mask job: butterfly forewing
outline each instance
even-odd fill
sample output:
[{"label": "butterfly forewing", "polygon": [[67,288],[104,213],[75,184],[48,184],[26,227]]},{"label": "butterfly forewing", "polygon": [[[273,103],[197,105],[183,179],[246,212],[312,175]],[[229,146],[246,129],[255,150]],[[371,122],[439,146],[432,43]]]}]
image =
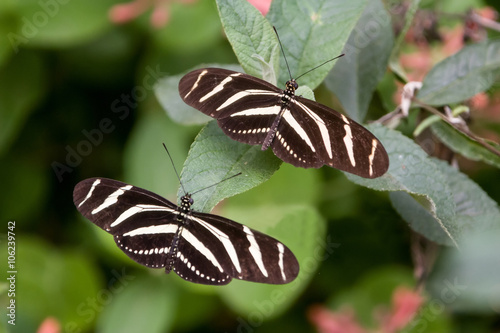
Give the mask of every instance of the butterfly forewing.
[{"label": "butterfly forewing", "polygon": [[[227,284],[234,278],[257,282],[276,284],[288,283],[297,276],[299,268],[297,261],[289,249],[273,238],[260,233],[238,223],[215,215],[192,212],[189,207],[192,201],[183,209],[158,195],[146,190],[114,180],[102,178],[92,178],[80,182],[74,189],[74,202],[80,212],[91,221],[114,236],[115,241],[122,251],[135,261],[148,267],[165,268],[167,273],[173,270],[184,279],[197,283],[217,285]],[[267,274],[263,274],[263,267]]]},{"label": "butterfly forewing", "polygon": [[152,192],[119,181],[103,178],[91,178],[80,182],[75,187],[73,194],[73,199],[77,208],[83,215],[101,228],[113,234],[122,234],[143,227],[147,227],[154,223],[162,223],[162,221],[172,219],[177,213],[177,206],[160,196]]},{"label": "butterfly forewing", "polygon": [[[178,225],[174,223],[167,223],[174,220],[177,213],[177,206],[152,192],[114,180],[103,178],[91,178],[77,184],[73,194],[75,205],[81,213],[99,227],[113,235],[115,241],[122,251],[135,261],[143,265],[156,268],[165,267],[167,255]],[[164,231],[162,237],[156,237],[160,230]]]},{"label": "butterfly forewing", "polygon": [[[220,112],[223,111],[233,113],[233,109],[242,107],[250,109],[262,107],[262,103],[269,105],[273,105],[279,101],[281,90],[268,82],[246,74],[218,68],[206,68],[192,71],[184,76],[180,81],[179,86],[179,92],[182,99],[188,104],[208,115],[217,119],[228,115]],[[251,103],[246,106],[245,103]]]},{"label": "butterfly forewing", "polygon": [[232,278],[222,267],[221,263],[224,259],[220,257],[221,253],[224,257],[223,251],[216,251],[214,244],[218,244],[218,242],[211,245],[203,242],[211,238],[195,236],[191,231],[183,230],[181,237],[182,237],[176,257],[173,268],[176,273],[185,280],[197,283],[215,285],[224,285],[230,282]]},{"label": "butterfly forewing", "polygon": [[[261,144],[268,132],[274,119],[280,111],[279,103],[281,91],[276,87],[264,81],[245,74],[223,69],[208,68],[193,71],[184,76],[179,83],[180,94],[187,104],[218,120],[219,125],[226,135],[235,140],[249,144]],[[238,110],[243,112],[234,112]]]},{"label": "butterfly forewing", "polygon": [[[219,68],[206,68],[193,71],[185,75],[179,83],[180,96],[189,105],[216,119],[223,132],[233,139],[244,143],[263,145],[263,149],[267,148],[265,142],[266,136],[270,131],[271,139],[270,146],[278,157],[284,161],[296,166],[306,168],[316,168],[327,165],[367,178],[375,178],[384,174],[388,169],[389,161],[387,154],[379,140],[370,132],[352,120],[334,110],[313,101],[294,95],[292,91],[288,96],[282,90],[265,81],[249,75]],[[273,123],[277,125],[274,130]]]}]

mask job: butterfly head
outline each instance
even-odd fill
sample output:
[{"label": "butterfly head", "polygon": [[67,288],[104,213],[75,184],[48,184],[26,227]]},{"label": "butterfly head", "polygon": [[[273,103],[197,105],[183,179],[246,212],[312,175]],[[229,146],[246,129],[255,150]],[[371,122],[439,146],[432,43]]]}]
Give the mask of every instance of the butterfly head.
[{"label": "butterfly head", "polygon": [[181,197],[181,208],[186,211],[190,210],[190,208],[194,202],[193,197],[192,199],[191,194],[187,193],[187,194]]},{"label": "butterfly head", "polygon": [[298,85],[294,78],[290,80],[286,82],[286,94],[289,95],[294,95],[295,93],[295,91],[298,87]]}]

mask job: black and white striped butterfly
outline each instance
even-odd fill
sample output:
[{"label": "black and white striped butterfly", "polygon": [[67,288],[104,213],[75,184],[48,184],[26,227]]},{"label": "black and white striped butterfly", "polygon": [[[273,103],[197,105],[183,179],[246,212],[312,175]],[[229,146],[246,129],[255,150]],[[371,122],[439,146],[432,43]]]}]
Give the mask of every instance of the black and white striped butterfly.
[{"label": "black and white striped butterfly", "polygon": [[203,68],[188,73],[180,80],[179,87],[180,96],[187,104],[216,119],[223,132],[236,141],[254,145],[262,145],[262,151],[271,147],[277,157],[297,167],[316,168],[326,165],[367,178],[377,178],[387,171],[389,164],[388,155],[379,140],[369,131],[354,121],[334,110],[314,101],[294,95],[298,85],[294,79],[288,80],[285,91],[265,81],[250,75],[219,68]]},{"label": "black and white striped butterfly", "polygon": [[184,279],[196,283],[214,285],[226,285],[233,278],[250,281],[272,284],[284,284],[293,281],[298,275],[299,265],[294,255],[285,245],[273,238],[243,225],[219,216],[191,211],[193,200],[190,194],[183,195],[180,207],[153,192],[118,181],[104,178],[91,178],[82,181],[76,185],[73,195],[74,202],[78,210],[93,223],[114,236],[114,240],[121,250],[138,263],[151,268],[165,268],[166,274],[173,270]]}]

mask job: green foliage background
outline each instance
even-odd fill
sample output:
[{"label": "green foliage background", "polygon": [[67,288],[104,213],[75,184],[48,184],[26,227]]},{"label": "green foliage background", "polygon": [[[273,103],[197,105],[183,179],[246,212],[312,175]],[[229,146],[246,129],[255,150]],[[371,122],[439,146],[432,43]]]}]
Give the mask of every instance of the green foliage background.
[{"label": "green foliage background", "polygon": [[[395,58],[405,42],[393,34],[387,10],[393,3],[362,0],[274,0],[266,18],[244,0],[201,0],[191,4],[171,3],[169,24],[159,30],[150,27],[147,14],[122,27],[111,24],[106,13],[116,1],[7,1],[0,3],[0,122],[1,212],[0,331],[34,332],[46,317],[56,317],[63,332],[205,332],[218,331],[235,332],[315,331],[306,315],[313,305],[322,304],[334,311],[350,304],[361,322],[368,327],[376,327],[372,311],[382,304],[390,308],[391,293],[397,285],[415,286],[410,249],[412,231],[448,248],[442,252],[427,285],[427,303],[408,332],[488,332],[499,328],[500,270],[498,259],[500,180],[499,158],[442,122],[431,125],[434,133],[455,152],[479,162],[465,174],[426,154],[409,135],[415,116],[394,130],[375,125],[367,126],[383,143],[392,159],[388,173],[379,179],[366,180],[329,168],[306,170],[283,164],[270,152],[231,141],[221,133],[215,123],[183,104],[177,93],[177,82],[184,73],[203,64],[240,70],[282,84],[289,78],[271,25],[278,29],[292,74],[296,76],[344,51],[348,55],[301,78],[302,96],[316,94],[317,100],[343,111],[358,122],[376,119],[392,110],[390,97],[396,88],[388,82],[399,74]],[[181,190],[161,143],[166,143],[181,174],[186,191],[194,191],[240,171],[243,176],[196,195],[195,209],[208,212],[223,199],[215,212],[281,239],[295,253],[302,267],[298,279],[287,286],[272,286],[236,281],[222,288],[192,285],[174,275],[136,265],[114,245],[112,238],[79,215],[72,202],[72,189],[79,180],[98,176],[114,178],[157,192],[175,202]],[[498,93],[500,47],[495,35],[485,42],[467,48],[435,66],[426,78],[418,98],[431,105],[458,104],[480,91]],[[8,285],[7,262],[8,221],[15,221],[16,270],[16,326],[7,324]],[[485,6],[481,0],[445,1],[435,4],[430,1],[412,1],[411,6],[464,13],[468,8]],[[449,303],[441,298],[447,282],[458,280],[467,287]],[[371,23],[377,22],[379,31],[359,45]],[[478,124],[498,132],[499,123]],[[469,64],[456,71],[465,59],[480,59]],[[445,306],[439,310],[431,306],[436,302]]]}]

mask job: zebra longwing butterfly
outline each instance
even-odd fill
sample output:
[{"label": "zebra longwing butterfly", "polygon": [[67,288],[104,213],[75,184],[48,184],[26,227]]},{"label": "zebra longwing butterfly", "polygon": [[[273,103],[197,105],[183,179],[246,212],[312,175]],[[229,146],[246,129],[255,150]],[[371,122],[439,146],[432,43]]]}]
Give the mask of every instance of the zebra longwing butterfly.
[{"label": "zebra longwing butterfly", "polygon": [[196,283],[212,285],[224,285],[229,283],[232,278],[270,284],[284,284],[293,281],[298,275],[299,265],[294,255],[284,244],[269,236],[228,219],[215,215],[191,211],[193,200],[190,194],[185,194],[181,199],[181,207],[152,192],[119,181],[103,178],[91,178],[79,182],[74,189],[73,198],[76,207],[85,217],[104,230],[113,235],[117,246],[133,260],[142,265],[153,268],[164,268],[167,274],[173,269],[183,279]]},{"label": "zebra longwing butterfly", "polygon": [[223,132],[234,140],[253,145],[262,145],[262,151],[271,147],[277,157],[297,167],[316,168],[326,165],[366,178],[377,178],[387,171],[389,164],[388,155],[379,140],[365,128],[342,114],[317,102],[295,95],[298,85],[294,79],[288,80],[285,91],[263,80],[250,75],[219,68],[203,68],[188,73],[180,80],[179,87],[180,96],[187,104],[216,119]]}]

